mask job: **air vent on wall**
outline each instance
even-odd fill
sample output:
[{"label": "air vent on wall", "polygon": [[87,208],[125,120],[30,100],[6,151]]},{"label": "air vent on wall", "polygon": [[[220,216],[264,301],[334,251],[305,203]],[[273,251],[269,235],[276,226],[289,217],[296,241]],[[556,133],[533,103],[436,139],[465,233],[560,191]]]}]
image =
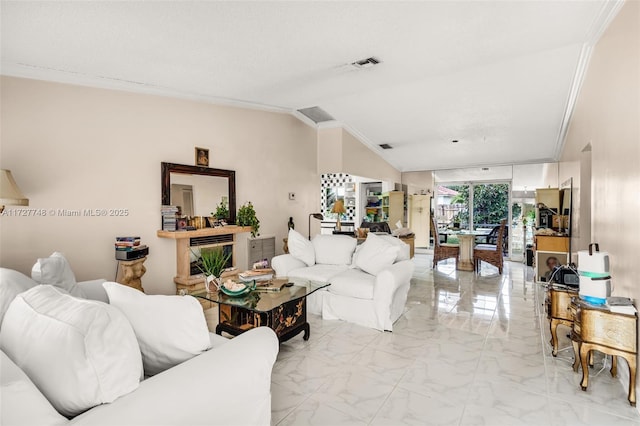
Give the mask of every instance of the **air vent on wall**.
[{"label": "air vent on wall", "polygon": [[385,150],[391,149],[394,148],[390,145],[386,143],[382,143],[384,144],[379,144],[380,147]]},{"label": "air vent on wall", "polygon": [[323,122],[332,121],[336,120],[332,116],[318,106],[313,107],[305,108],[297,110],[297,111],[311,120],[317,124]]},{"label": "air vent on wall", "polygon": [[359,68],[370,68],[383,62],[379,59],[375,57],[370,57],[368,58],[356,61],[352,63],[353,66]]}]

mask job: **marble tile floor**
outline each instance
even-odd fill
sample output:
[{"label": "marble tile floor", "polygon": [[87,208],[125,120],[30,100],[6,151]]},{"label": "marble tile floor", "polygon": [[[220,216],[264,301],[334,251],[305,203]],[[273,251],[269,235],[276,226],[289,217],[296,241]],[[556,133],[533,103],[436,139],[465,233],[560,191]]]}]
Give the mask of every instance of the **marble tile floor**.
[{"label": "marble tile floor", "polygon": [[[441,262],[436,270],[431,269],[431,256],[418,253],[414,259],[416,266],[405,312],[395,325],[393,332],[382,332],[339,321],[326,321],[310,314],[311,338],[306,342],[299,336],[282,344],[272,377],[272,425],[280,425],[597,425],[640,424],[640,413],[626,401],[626,387],[605,370],[594,376],[602,362],[598,360],[590,378],[590,384],[586,393],[579,388],[581,373],[572,372],[573,351],[569,349],[561,350],[557,358],[551,356],[548,322],[543,311],[544,289],[532,281],[532,271],[521,263],[507,262],[502,276],[490,265],[484,266],[481,276],[456,270],[453,261]],[[560,348],[569,348],[568,329],[560,326]],[[627,369],[621,360],[618,371]]]}]

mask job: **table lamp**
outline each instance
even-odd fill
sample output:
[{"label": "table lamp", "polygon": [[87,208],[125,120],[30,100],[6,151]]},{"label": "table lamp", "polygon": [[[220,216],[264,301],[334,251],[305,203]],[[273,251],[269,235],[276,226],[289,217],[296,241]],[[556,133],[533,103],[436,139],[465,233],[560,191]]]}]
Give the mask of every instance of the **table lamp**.
[{"label": "table lamp", "polygon": [[337,200],[336,200],[332,208],[331,212],[337,214],[337,218],[336,229],[337,231],[341,231],[341,215],[347,212],[345,208],[343,199],[339,199]]},{"label": "table lamp", "polygon": [[322,214],[320,213],[311,213],[309,216],[309,240],[311,239],[310,236],[310,231],[311,233],[310,226],[310,221],[312,217],[318,220],[323,220],[324,218]]},{"label": "table lamp", "polygon": [[29,201],[21,192],[12,176],[11,171],[3,169],[0,172],[0,212],[1,214],[4,210],[5,205],[14,205],[29,206]]}]

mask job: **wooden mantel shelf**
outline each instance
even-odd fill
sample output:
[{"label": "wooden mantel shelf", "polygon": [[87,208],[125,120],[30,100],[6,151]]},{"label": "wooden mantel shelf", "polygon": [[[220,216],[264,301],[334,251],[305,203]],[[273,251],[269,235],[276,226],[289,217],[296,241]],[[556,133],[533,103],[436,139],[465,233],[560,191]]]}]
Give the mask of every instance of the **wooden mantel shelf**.
[{"label": "wooden mantel shelf", "polygon": [[191,231],[173,231],[157,230],[157,236],[161,238],[177,239],[181,239],[201,237],[242,233],[251,232],[252,228],[248,226],[226,225],[228,226],[213,228],[204,228]]},{"label": "wooden mantel shelf", "polygon": [[232,241],[212,245],[229,245],[233,246],[233,261],[235,267],[235,234],[251,232],[252,228],[248,226],[227,225],[227,226],[215,228],[204,228],[191,231],[172,231],[158,230],[156,235],[160,238],[174,239],[176,243],[176,264],[177,274],[173,281],[178,285],[177,289],[184,288],[184,286],[192,286],[197,284],[204,285],[203,277],[201,274],[195,275],[190,274],[191,269],[190,262],[192,238],[216,236],[221,235],[233,235]]}]

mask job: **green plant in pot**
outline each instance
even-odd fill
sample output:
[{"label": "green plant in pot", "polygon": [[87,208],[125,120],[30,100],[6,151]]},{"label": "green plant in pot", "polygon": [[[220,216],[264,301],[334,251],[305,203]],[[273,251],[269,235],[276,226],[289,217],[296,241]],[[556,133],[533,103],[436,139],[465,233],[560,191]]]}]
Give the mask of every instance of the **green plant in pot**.
[{"label": "green plant in pot", "polygon": [[249,226],[252,228],[251,235],[252,237],[256,237],[256,235],[259,235],[259,230],[260,222],[256,216],[255,209],[250,201],[247,203],[242,205],[238,210],[236,219],[236,223],[240,226]]},{"label": "green plant in pot", "polygon": [[199,270],[205,275],[205,286],[208,291],[218,290],[221,284],[220,276],[226,267],[227,263],[231,257],[231,253],[225,253],[222,247],[216,247],[212,248],[204,248],[200,249],[200,257],[196,265]]},{"label": "green plant in pot", "polygon": [[215,217],[218,220],[227,220],[229,217],[229,211],[227,206],[227,202],[221,201],[219,205],[216,207],[216,211],[211,213],[211,215]]}]

